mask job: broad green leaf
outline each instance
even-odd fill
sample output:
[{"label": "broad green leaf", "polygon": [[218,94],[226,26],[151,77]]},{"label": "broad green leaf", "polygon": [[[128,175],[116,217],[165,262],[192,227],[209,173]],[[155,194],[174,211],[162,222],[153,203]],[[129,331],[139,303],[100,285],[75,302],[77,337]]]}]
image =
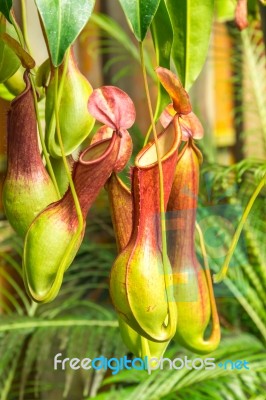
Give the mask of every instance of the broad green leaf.
[{"label": "broad green leaf", "polygon": [[174,41],[172,51],[172,57],[180,79],[184,87],[189,90],[192,85],[197,78],[203,67],[207,55],[214,11],[214,0],[206,0],[202,1],[194,0],[166,0],[167,8],[172,22],[174,34]]},{"label": "broad green leaf", "polygon": [[[154,47],[155,48],[157,65],[165,68],[170,69],[170,61],[173,39],[173,33],[172,26],[168,12],[164,0],[161,0],[158,8],[154,18],[151,25],[151,30]],[[155,115],[156,120],[169,102],[169,96],[164,88],[160,82],[158,82],[158,94]]]},{"label": "broad green leaf", "polygon": [[[0,83],[4,82],[12,76],[18,69],[20,65],[20,61],[14,52],[5,42],[5,41],[0,38]],[[15,29],[5,20],[4,16],[0,15],[0,35],[7,32],[14,37],[16,37]]]},{"label": "broad green leaf", "polygon": [[70,0],[35,0],[39,12],[43,23],[47,38],[51,56],[51,61],[55,67],[59,66],[62,62],[66,51],[75,40],[87,22],[92,13],[95,2],[95,0],[80,0],[76,1]]},{"label": "broad green leaf", "polygon": [[10,11],[12,7],[12,0],[1,0],[0,3],[0,11],[11,24],[10,15]]},{"label": "broad green leaf", "polygon": [[152,21],[155,15],[160,2],[160,0],[119,0],[119,1],[128,20],[134,34],[137,40],[141,42],[143,41],[146,35]]},{"label": "broad green leaf", "polygon": [[35,67],[35,62],[33,58],[25,51],[18,41],[13,38],[13,37],[6,33],[1,33],[0,36],[0,40],[3,40],[6,45],[11,49],[12,49],[17,56],[20,60],[22,64],[22,66],[26,68],[27,69],[31,69]]},{"label": "broad green leaf", "polygon": [[231,0],[215,0],[215,12],[216,20],[219,20],[217,21],[222,22],[234,20],[235,9],[236,7],[236,3]]}]

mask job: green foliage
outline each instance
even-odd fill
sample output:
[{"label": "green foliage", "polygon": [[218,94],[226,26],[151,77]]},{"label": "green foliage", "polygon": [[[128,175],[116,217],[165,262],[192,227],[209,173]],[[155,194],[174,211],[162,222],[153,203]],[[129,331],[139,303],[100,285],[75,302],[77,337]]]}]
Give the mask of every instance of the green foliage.
[{"label": "green foliage", "polygon": [[72,43],[73,43],[88,20],[93,10],[95,0],[82,0],[75,2],[68,0],[63,1],[59,0],[54,1],[52,0],[35,0],[39,12],[45,29],[49,46],[52,62],[54,66],[58,66],[62,63],[65,53]]},{"label": "green foliage", "polygon": [[[8,264],[8,268],[0,268],[0,277],[4,278],[9,287],[0,287],[0,308],[4,311],[0,323],[0,400],[22,400],[23,392],[25,399],[48,397],[57,389],[57,397],[73,399],[75,394],[78,398],[156,400],[189,399],[264,400],[266,388],[265,351],[266,327],[266,259],[265,236],[266,226],[265,215],[266,211],[265,190],[263,190],[257,200],[248,219],[233,258],[227,279],[220,285],[215,286],[223,331],[221,346],[211,355],[219,360],[232,359],[247,359],[250,363],[250,370],[232,371],[217,368],[213,371],[195,370],[173,370],[155,371],[149,376],[143,372],[124,371],[115,376],[89,372],[81,373],[68,369],[59,375],[52,371],[53,356],[60,351],[66,357],[94,357],[102,353],[107,357],[124,355],[127,351],[121,341],[115,316],[108,299],[108,275],[116,253],[109,215],[103,210],[98,214],[92,213],[85,239],[77,257],[66,274],[61,293],[53,303],[37,306],[29,300],[22,289],[21,265],[22,243],[15,235],[2,241],[0,258]],[[159,1],[147,2],[152,6],[146,13],[143,0],[138,3],[144,13],[136,15],[136,2],[122,1],[138,40],[143,40],[150,25],[158,63],[163,66],[170,67],[170,51],[180,76],[189,88],[201,70],[206,56],[212,13],[212,1],[203,2],[211,6],[209,12],[194,9],[196,2]],[[214,273],[222,267],[223,257],[218,255],[216,246],[209,243],[208,229],[225,255],[230,244],[233,231],[239,217],[259,180],[266,171],[265,163],[254,160],[246,160],[231,167],[223,167],[206,163],[202,171],[200,203],[197,217],[200,224],[204,221],[209,263]],[[36,0],[46,29],[54,65],[59,65],[66,50],[81,30],[93,8],[92,2],[79,2],[82,12],[77,6],[67,15],[62,3]],[[256,102],[249,107],[259,115],[260,129],[265,137],[265,90],[261,89],[266,79],[261,33],[251,30],[241,35]],[[109,44],[115,55],[105,69],[122,59],[139,62],[138,47],[118,24],[107,15],[93,14],[92,19],[105,33],[102,43],[105,51]],[[194,355],[174,344],[170,347],[165,356],[171,358]],[[52,31],[57,24],[61,9],[63,18],[61,27],[60,42],[55,41]],[[156,114],[169,99],[160,91]],[[6,0],[0,4],[0,11],[9,13],[12,2]],[[172,20],[175,36],[182,28],[186,34],[177,36],[171,51],[173,33],[168,11]],[[154,77],[152,61],[149,54],[146,59],[149,76]],[[83,17],[78,20],[78,29],[73,30],[76,11]],[[52,20],[48,24],[48,14],[55,7]],[[258,129],[251,132],[245,132],[244,136],[255,133],[258,138]],[[80,394],[76,393],[75,382],[79,382]],[[6,236],[1,225],[0,238]],[[237,56],[235,62],[238,67],[241,61]],[[119,72],[117,79],[129,70]],[[242,76],[233,77],[241,83]],[[216,207],[222,211],[213,213]],[[231,210],[239,210],[238,214]]]},{"label": "green foliage", "polygon": [[[141,371],[125,371],[113,377],[108,378],[102,383],[107,385],[114,384],[117,389],[120,387],[121,393],[117,390],[116,393],[116,399],[125,399],[129,400],[138,399],[142,400],[177,399],[219,399],[223,398],[228,399],[237,399],[242,398],[236,396],[243,392],[243,400],[244,399],[249,399],[248,395],[253,394],[263,394],[265,389],[262,382],[265,378],[265,350],[262,344],[252,336],[243,334],[236,336],[228,337],[223,340],[219,349],[212,353],[217,362],[223,362],[227,359],[250,359],[250,371],[241,370],[234,374],[231,370],[216,368],[210,371],[200,370],[166,370],[154,370],[151,375],[147,375]],[[167,352],[165,356],[173,359],[177,357],[182,358],[186,355],[189,358],[196,356],[186,351],[184,355],[178,347],[174,347]],[[113,399],[114,393],[112,391],[96,396],[94,400],[109,400]],[[235,398],[230,390],[231,385],[235,387]],[[128,383],[126,387],[122,388],[124,383]],[[245,388],[244,382],[249,382]]]},{"label": "green foliage", "polygon": [[[225,167],[208,165],[202,171],[202,195],[207,187],[206,197],[201,199],[201,205],[198,210],[198,220],[205,234],[205,238],[209,260],[209,264],[216,273],[221,267],[231,242],[233,234],[239,218],[243,211],[258,182],[266,171],[265,163],[252,160],[245,160],[231,167]],[[264,255],[265,251],[264,247],[266,226],[265,218],[266,202],[265,191],[263,191],[256,201],[245,225],[230,265],[228,276],[224,281],[224,286],[220,285],[226,296],[231,292],[253,322],[257,331],[266,340],[266,314],[265,310],[266,302],[266,268]],[[218,239],[210,243],[210,237]],[[225,286],[231,291],[226,293]],[[214,287],[219,291],[219,285]],[[209,187],[212,190],[210,194]]]},{"label": "green foliage", "polygon": [[[20,61],[12,49],[0,38],[0,61],[1,59],[0,66],[0,83],[4,82],[14,74],[18,69],[20,65]],[[3,16],[0,15],[0,34],[4,33],[8,33],[10,35],[14,38],[16,38],[15,28],[6,21]]]},{"label": "green foliage", "polygon": [[189,90],[199,74],[204,64],[206,58],[210,37],[212,25],[214,6],[214,0],[207,0],[203,2],[200,2],[196,0],[181,1],[171,0],[166,0],[167,7],[173,27],[174,36],[174,40],[172,53],[172,57],[180,79],[184,87]]},{"label": "green foliage", "polygon": [[[61,351],[67,357],[79,356],[84,358],[86,354],[92,358],[102,353],[109,357],[115,354],[120,357],[126,352],[118,332],[118,325],[113,311],[110,306],[106,307],[105,304],[99,304],[94,297],[99,291],[104,302],[107,295],[107,279],[110,266],[115,256],[115,245],[109,245],[99,244],[87,241],[83,244],[75,261],[68,273],[59,296],[53,303],[41,305],[31,302],[20,287],[22,282],[21,269],[21,263],[22,243],[20,239],[10,234],[6,227],[2,226],[0,234],[2,239],[1,248],[1,259],[9,264],[9,269],[0,268],[0,273],[12,287],[7,291],[1,286],[0,291],[0,297],[4,300],[0,305],[9,304],[5,309],[5,315],[1,316],[0,325],[0,392],[3,399],[19,398],[19,393],[25,392],[25,399],[31,390],[39,390],[43,393],[48,393],[57,383],[52,387],[45,387],[49,381],[46,372],[51,371],[54,355]],[[72,390],[73,371],[69,368],[64,375],[59,384],[62,394]],[[91,221],[87,235],[95,236],[105,222],[100,218],[95,217],[95,222]],[[84,396],[88,395],[94,375],[87,372],[80,377],[83,382]],[[94,384],[94,391],[100,385],[102,378],[97,380]],[[106,236],[113,239],[113,233],[107,230]],[[13,255],[8,254],[4,249],[13,249]],[[34,382],[30,381],[34,375]],[[16,273],[16,279],[13,278]]]},{"label": "green foliage", "polygon": [[[23,291],[18,291],[15,297],[10,293],[13,303],[1,319],[0,328],[0,383],[2,399],[17,399],[24,390],[26,400],[32,391],[50,396],[56,385],[61,394],[72,398],[77,378],[83,387],[79,398],[112,399],[162,399],[171,400],[177,398],[207,400],[224,398],[229,400],[248,399],[265,394],[265,345],[259,338],[265,337],[266,314],[265,309],[266,301],[265,296],[266,284],[264,236],[266,222],[263,217],[266,211],[265,192],[261,192],[243,233],[243,239],[247,245],[243,247],[240,243],[236,250],[229,274],[223,285],[215,286],[222,324],[226,319],[233,328],[223,329],[221,346],[211,355],[218,360],[236,359],[245,359],[250,362],[250,370],[231,371],[218,368],[212,371],[196,370],[171,370],[155,371],[150,375],[140,371],[123,371],[116,375],[108,377],[104,374],[80,373],[68,369],[54,382],[48,373],[55,354],[62,352],[65,357],[94,357],[100,354],[119,357],[126,353],[120,338],[114,313],[106,299],[108,286],[107,281],[110,268],[116,253],[114,244],[103,244],[114,240],[109,217],[104,210],[94,215],[90,221],[85,240],[75,261],[67,273],[60,295],[53,303],[37,306],[30,303],[23,295]],[[233,234],[226,219],[230,214],[224,214],[224,224],[213,212],[213,207],[220,205],[222,211],[225,207],[236,209],[238,204],[244,207],[256,185],[265,171],[265,164],[249,160],[230,167],[222,167],[205,164],[203,169],[200,205],[198,215],[199,224],[204,218],[213,234],[218,233],[225,252]],[[12,246],[18,255],[12,257],[3,252],[2,256],[10,265],[10,276],[14,268],[20,274],[19,255],[23,246],[18,238],[12,237],[4,242],[5,246]],[[216,246],[211,246],[205,234],[210,265],[216,273],[221,266],[224,257],[217,257]],[[171,358],[188,356],[197,357],[174,344],[170,347],[165,356]],[[225,301],[231,308],[221,306]],[[95,298],[96,293],[101,293],[99,299]],[[247,330],[254,334],[243,334]],[[97,237],[101,238],[101,242],[97,243]],[[1,287],[4,298],[6,294]],[[236,313],[231,312],[236,307]]]},{"label": "green foliage", "polygon": [[[164,0],[162,0],[159,5],[158,9],[151,25],[151,29],[152,37],[156,54],[157,65],[165,68],[170,69],[170,63],[173,40],[173,34],[172,27],[170,19]],[[163,110],[169,103],[169,97],[167,93],[159,81],[158,85],[158,89],[157,102],[155,113],[155,119],[157,119]]]},{"label": "green foliage", "polygon": [[10,22],[11,22],[10,17],[10,9],[11,11],[13,1],[11,0],[1,0],[0,7],[0,12],[2,12],[6,19]]},{"label": "green foliage", "polygon": [[135,36],[138,41],[141,42],[143,41],[145,37],[159,5],[160,0],[119,0],[122,7],[130,25]]},{"label": "green foliage", "polygon": [[[127,62],[124,69],[120,69],[120,71],[112,77],[112,83],[116,85],[120,78],[131,73],[134,66],[140,63],[139,51],[138,48],[124,29],[112,18],[107,15],[99,13],[94,13],[91,18],[90,21],[97,25],[101,29],[103,38],[99,44],[102,46],[100,52],[112,54],[112,56],[108,62],[104,65],[104,73],[108,71],[110,67],[119,63]],[[150,55],[145,50],[145,63],[148,75],[155,80],[154,65],[153,67]],[[129,56],[130,58],[130,64],[129,61]]]},{"label": "green foliage", "polygon": [[215,0],[215,9],[216,19],[221,22],[225,21],[229,21],[234,19],[234,15],[235,9],[236,4],[233,1],[229,0]]}]

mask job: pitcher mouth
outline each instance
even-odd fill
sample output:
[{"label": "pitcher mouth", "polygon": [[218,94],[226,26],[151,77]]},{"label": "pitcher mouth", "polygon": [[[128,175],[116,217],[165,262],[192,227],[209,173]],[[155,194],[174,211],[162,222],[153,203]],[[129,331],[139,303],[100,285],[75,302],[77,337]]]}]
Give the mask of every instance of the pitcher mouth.
[{"label": "pitcher mouth", "polygon": [[[178,148],[181,142],[181,129],[178,120],[177,116],[158,136],[158,145],[159,145],[161,161],[163,162],[169,158],[172,154],[178,151]],[[155,140],[154,140],[146,146],[140,151],[136,157],[135,162],[135,166],[141,169],[147,169],[157,165],[158,161]]]},{"label": "pitcher mouth", "polygon": [[[82,165],[86,165],[86,166],[95,164],[101,161],[108,156],[113,149],[115,142],[120,134],[118,132],[114,131],[112,137],[96,142],[95,143],[91,145],[80,154],[79,161]],[[95,152],[96,148],[98,150]]]}]

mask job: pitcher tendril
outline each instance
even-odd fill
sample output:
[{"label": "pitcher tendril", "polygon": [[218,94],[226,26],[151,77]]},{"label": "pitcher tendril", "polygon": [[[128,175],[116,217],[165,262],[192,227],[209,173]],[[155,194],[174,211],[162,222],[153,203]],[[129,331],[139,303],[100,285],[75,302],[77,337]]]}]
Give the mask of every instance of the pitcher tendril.
[{"label": "pitcher tendril", "polygon": [[231,242],[230,246],[223,265],[221,269],[218,273],[213,276],[214,283],[218,283],[222,281],[226,276],[229,266],[230,262],[235,250],[245,223],[254,204],[254,203],[265,184],[266,182],[266,174],[265,174],[259,183],[251,197],[248,203],[240,220],[234,235]]}]

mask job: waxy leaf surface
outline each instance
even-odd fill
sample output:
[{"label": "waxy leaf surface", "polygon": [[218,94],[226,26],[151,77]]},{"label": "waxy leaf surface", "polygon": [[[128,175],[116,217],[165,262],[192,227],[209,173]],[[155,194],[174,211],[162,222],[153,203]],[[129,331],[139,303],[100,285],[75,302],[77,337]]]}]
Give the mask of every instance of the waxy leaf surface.
[{"label": "waxy leaf surface", "polygon": [[[170,61],[173,39],[173,32],[171,23],[169,15],[164,0],[161,1],[151,25],[151,30],[154,47],[155,48],[157,65],[166,68],[170,69]],[[158,94],[155,115],[156,120],[164,108],[169,102],[169,96],[164,88],[161,83],[159,83],[158,90]]]},{"label": "waxy leaf surface", "polygon": [[[0,82],[4,82],[12,76],[18,69],[20,65],[20,61],[12,49],[0,38]],[[13,26],[8,23],[3,15],[0,15],[0,34],[7,32],[15,38],[16,34]]]},{"label": "waxy leaf surface", "polygon": [[160,2],[160,0],[119,0],[119,1],[128,20],[133,32],[135,36],[138,41],[143,41],[146,35],[152,21],[154,17]]},{"label": "waxy leaf surface", "polygon": [[10,16],[10,11],[12,7],[12,0],[1,0],[0,3],[0,12],[2,12],[6,19],[11,23]]},{"label": "waxy leaf surface", "polygon": [[35,0],[39,12],[45,29],[49,46],[52,62],[54,66],[59,66],[62,62],[66,51],[75,40],[87,22],[92,12],[96,0],[81,0],[77,1],[69,0]]},{"label": "waxy leaf surface", "polygon": [[173,27],[174,35],[174,40],[172,52],[172,57],[179,76],[182,83],[186,90],[189,90],[201,71],[206,59],[212,25],[214,10],[214,0],[206,0],[202,1],[194,0],[165,0]]}]

